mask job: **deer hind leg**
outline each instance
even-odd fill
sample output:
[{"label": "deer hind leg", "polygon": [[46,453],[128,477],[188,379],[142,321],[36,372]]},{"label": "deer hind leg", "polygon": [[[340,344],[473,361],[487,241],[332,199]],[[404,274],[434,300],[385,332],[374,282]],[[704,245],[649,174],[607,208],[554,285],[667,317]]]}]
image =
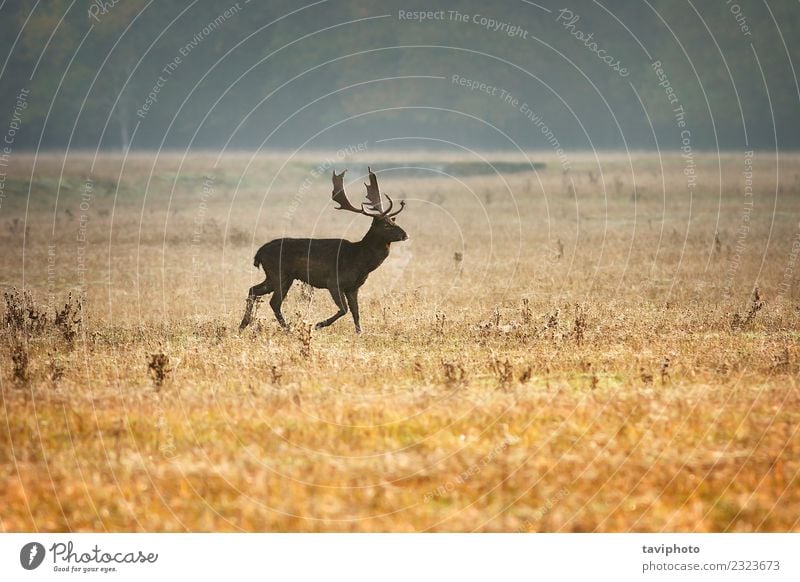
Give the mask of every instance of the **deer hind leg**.
[{"label": "deer hind leg", "polygon": [[346,314],[348,310],[342,292],[337,288],[329,289],[331,296],[339,309],[337,313],[327,319],[316,324],[314,329],[320,329],[330,325]]},{"label": "deer hind leg", "polygon": [[273,292],[274,289],[268,277],[263,282],[250,288],[246,302],[245,312],[239,327],[240,331],[247,327],[252,321],[252,313],[255,302],[257,298],[266,294]]},{"label": "deer hind leg", "polygon": [[277,320],[282,327],[288,331],[289,327],[285,321],[281,311],[281,306],[283,301],[291,286],[293,280],[287,277],[280,280],[280,288],[276,288],[270,301],[270,305],[274,313]]}]

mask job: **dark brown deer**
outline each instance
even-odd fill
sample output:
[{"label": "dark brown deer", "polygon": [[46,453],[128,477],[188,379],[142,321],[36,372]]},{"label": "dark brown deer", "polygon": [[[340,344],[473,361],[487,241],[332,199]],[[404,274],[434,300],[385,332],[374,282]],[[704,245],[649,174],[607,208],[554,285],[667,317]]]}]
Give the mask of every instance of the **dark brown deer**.
[{"label": "dark brown deer", "polygon": [[360,213],[372,218],[371,228],[359,242],[353,242],[342,239],[308,239],[280,238],[267,243],[258,250],[254,259],[254,266],[263,268],[267,277],[263,282],[250,288],[240,329],[244,329],[251,322],[253,306],[257,298],[273,292],[270,304],[277,320],[283,328],[289,329],[280,310],[282,303],[294,279],[303,281],[314,287],[328,289],[339,312],[315,325],[316,330],[328,326],[346,314],[349,308],[352,314],[357,334],[361,332],[358,303],[358,292],[370,273],[383,263],[388,256],[391,242],[405,241],[409,236],[395,222],[395,217],[405,208],[405,201],[400,201],[400,209],[392,213],[393,200],[386,194],[389,204],[385,210],[375,174],[368,168],[367,202],[358,207],[352,205],[345,194],[343,182],[345,171],[332,173],[333,187],[332,199],[340,205],[336,209]]}]

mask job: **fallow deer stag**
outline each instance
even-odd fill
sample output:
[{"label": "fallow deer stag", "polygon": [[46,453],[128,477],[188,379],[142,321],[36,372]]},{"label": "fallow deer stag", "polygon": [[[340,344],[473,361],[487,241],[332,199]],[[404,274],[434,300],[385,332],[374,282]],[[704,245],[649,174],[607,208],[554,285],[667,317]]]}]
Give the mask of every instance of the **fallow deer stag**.
[{"label": "fallow deer stag", "polygon": [[240,329],[244,329],[251,322],[253,306],[257,297],[273,292],[270,305],[280,326],[289,329],[280,310],[282,303],[294,279],[303,281],[314,287],[328,289],[339,312],[315,325],[316,330],[328,326],[346,314],[349,308],[352,314],[357,334],[361,332],[359,319],[358,292],[370,274],[388,257],[391,243],[406,240],[409,236],[395,222],[395,217],[405,208],[405,201],[400,201],[400,208],[392,213],[393,200],[386,194],[389,205],[385,210],[376,175],[368,168],[367,201],[358,208],[349,202],[344,190],[343,178],[346,171],[332,173],[333,187],[332,199],[340,205],[335,209],[360,213],[372,218],[372,224],[363,238],[357,242],[340,239],[310,239],[280,238],[267,243],[258,250],[254,259],[254,266],[263,268],[267,277],[263,282],[250,288]]}]

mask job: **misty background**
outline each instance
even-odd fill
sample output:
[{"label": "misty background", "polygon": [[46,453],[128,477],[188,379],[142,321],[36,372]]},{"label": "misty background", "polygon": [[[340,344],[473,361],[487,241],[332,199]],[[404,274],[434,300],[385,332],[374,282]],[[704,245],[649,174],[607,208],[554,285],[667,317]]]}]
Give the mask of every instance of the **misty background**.
[{"label": "misty background", "polygon": [[[659,149],[679,151],[682,129],[690,129],[693,149],[796,148],[800,143],[800,95],[794,64],[799,62],[800,11],[796,1],[619,1],[554,3],[550,0],[497,2],[321,1],[311,3],[201,0],[186,2],[58,0],[32,3],[0,3],[0,120],[4,129],[14,126],[14,149],[215,149],[328,148],[384,139],[396,140],[397,147],[444,148],[449,141],[477,149]],[[444,11],[443,18],[421,21],[400,12]],[[494,93],[454,82],[454,76],[495,88]],[[685,127],[678,124],[674,108],[683,106]],[[661,61],[664,78],[657,75],[653,62]],[[617,63],[616,69],[600,59],[598,52]],[[670,104],[667,85],[675,96]]]}]

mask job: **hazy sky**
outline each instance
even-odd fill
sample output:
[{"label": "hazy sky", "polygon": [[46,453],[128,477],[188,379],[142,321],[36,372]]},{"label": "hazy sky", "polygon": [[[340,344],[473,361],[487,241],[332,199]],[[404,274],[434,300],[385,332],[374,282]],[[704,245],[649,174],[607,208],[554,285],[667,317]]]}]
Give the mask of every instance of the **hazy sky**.
[{"label": "hazy sky", "polygon": [[590,1],[419,2],[399,1],[240,2],[200,0],[185,3],[132,0],[74,3],[59,0],[37,4],[6,2],[0,10],[0,53],[1,61],[0,119],[15,148],[229,148],[334,147],[386,139],[400,147],[449,147],[447,141],[480,148],[582,149],[613,148],[710,149],[793,148],[800,145],[800,95],[796,72],[800,10],[796,2]]}]

